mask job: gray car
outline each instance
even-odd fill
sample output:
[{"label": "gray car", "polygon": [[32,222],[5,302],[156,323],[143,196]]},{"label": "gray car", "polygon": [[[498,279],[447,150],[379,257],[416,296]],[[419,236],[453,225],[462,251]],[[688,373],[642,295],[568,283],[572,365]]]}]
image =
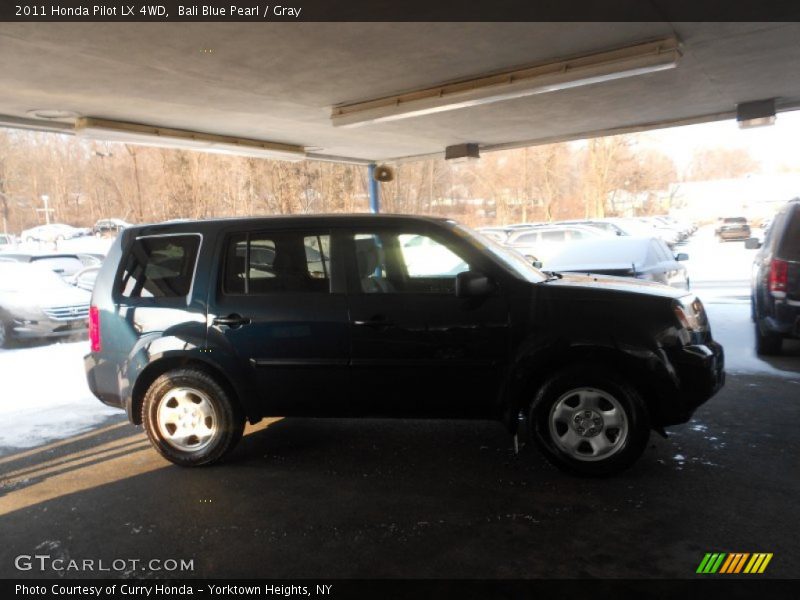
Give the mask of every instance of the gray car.
[{"label": "gray car", "polygon": [[690,281],[686,266],[682,263],[688,259],[688,255],[683,253],[673,255],[666,243],[660,237],[644,238],[623,236],[595,239],[575,242],[565,246],[550,258],[543,266],[546,271],[585,273],[639,278],[669,285],[681,289],[690,289]]},{"label": "gray car", "polygon": [[0,262],[0,347],[5,347],[15,339],[64,337],[83,333],[86,329],[89,310],[90,293],[68,284],[54,272],[47,268],[36,264],[5,262]]}]

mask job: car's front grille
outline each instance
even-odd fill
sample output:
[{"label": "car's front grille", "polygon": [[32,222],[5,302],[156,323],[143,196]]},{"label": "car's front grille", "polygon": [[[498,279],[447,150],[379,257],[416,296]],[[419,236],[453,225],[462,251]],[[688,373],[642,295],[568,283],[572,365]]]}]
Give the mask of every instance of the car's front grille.
[{"label": "car's front grille", "polygon": [[43,308],[43,312],[50,318],[59,321],[64,321],[88,318],[89,310],[89,304],[80,304],[76,305]]}]

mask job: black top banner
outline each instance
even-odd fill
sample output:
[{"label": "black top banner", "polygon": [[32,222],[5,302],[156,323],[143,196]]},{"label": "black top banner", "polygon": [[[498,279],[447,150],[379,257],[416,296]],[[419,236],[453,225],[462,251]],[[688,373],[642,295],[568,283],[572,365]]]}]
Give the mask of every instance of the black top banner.
[{"label": "black top banner", "polygon": [[800,3],[795,0],[465,0],[287,0],[231,0],[223,2],[215,0],[4,0],[0,4],[0,20],[15,22],[231,22],[338,22],[439,22],[588,21],[800,21]]}]

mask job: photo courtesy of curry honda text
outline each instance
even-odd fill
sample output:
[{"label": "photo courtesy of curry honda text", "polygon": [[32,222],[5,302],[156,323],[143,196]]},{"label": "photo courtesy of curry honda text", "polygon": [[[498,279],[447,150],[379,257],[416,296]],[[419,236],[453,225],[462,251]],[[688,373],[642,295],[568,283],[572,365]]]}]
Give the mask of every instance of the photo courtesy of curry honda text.
[{"label": "photo courtesy of curry honda text", "polygon": [[104,403],[125,409],[131,422],[143,425],[153,445],[166,459],[183,466],[207,465],[224,457],[239,441],[245,423],[272,416],[459,418],[500,420],[514,434],[523,415],[532,441],[556,466],[579,475],[611,475],[631,465],[642,453],[652,430],[687,422],[696,408],[714,395],[724,383],[724,350],[713,338],[702,303],[688,290],[632,278],[542,272],[521,255],[449,220],[391,215],[350,215],[258,218],[177,222],[124,228],[116,239],[96,279],[90,309],[90,352],[85,359],[89,388]]}]

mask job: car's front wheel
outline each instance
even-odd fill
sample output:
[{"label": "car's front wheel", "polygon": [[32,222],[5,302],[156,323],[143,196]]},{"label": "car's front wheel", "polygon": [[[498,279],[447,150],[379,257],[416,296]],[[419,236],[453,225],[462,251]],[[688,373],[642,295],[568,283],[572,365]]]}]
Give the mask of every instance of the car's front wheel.
[{"label": "car's front wheel", "polygon": [[646,407],[639,393],[622,376],[586,363],[566,368],[552,375],[537,392],[530,406],[528,418],[530,435],[548,460],[563,470],[585,476],[606,476],[614,474],[632,465],[644,451],[649,437],[650,426]]},{"label": "car's front wheel", "polygon": [[244,418],[233,398],[215,379],[204,372],[196,369],[176,369],[159,376],[147,391],[142,408],[142,421],[151,442],[162,456],[181,466],[197,466],[210,464],[221,459],[238,443],[244,429]]}]

